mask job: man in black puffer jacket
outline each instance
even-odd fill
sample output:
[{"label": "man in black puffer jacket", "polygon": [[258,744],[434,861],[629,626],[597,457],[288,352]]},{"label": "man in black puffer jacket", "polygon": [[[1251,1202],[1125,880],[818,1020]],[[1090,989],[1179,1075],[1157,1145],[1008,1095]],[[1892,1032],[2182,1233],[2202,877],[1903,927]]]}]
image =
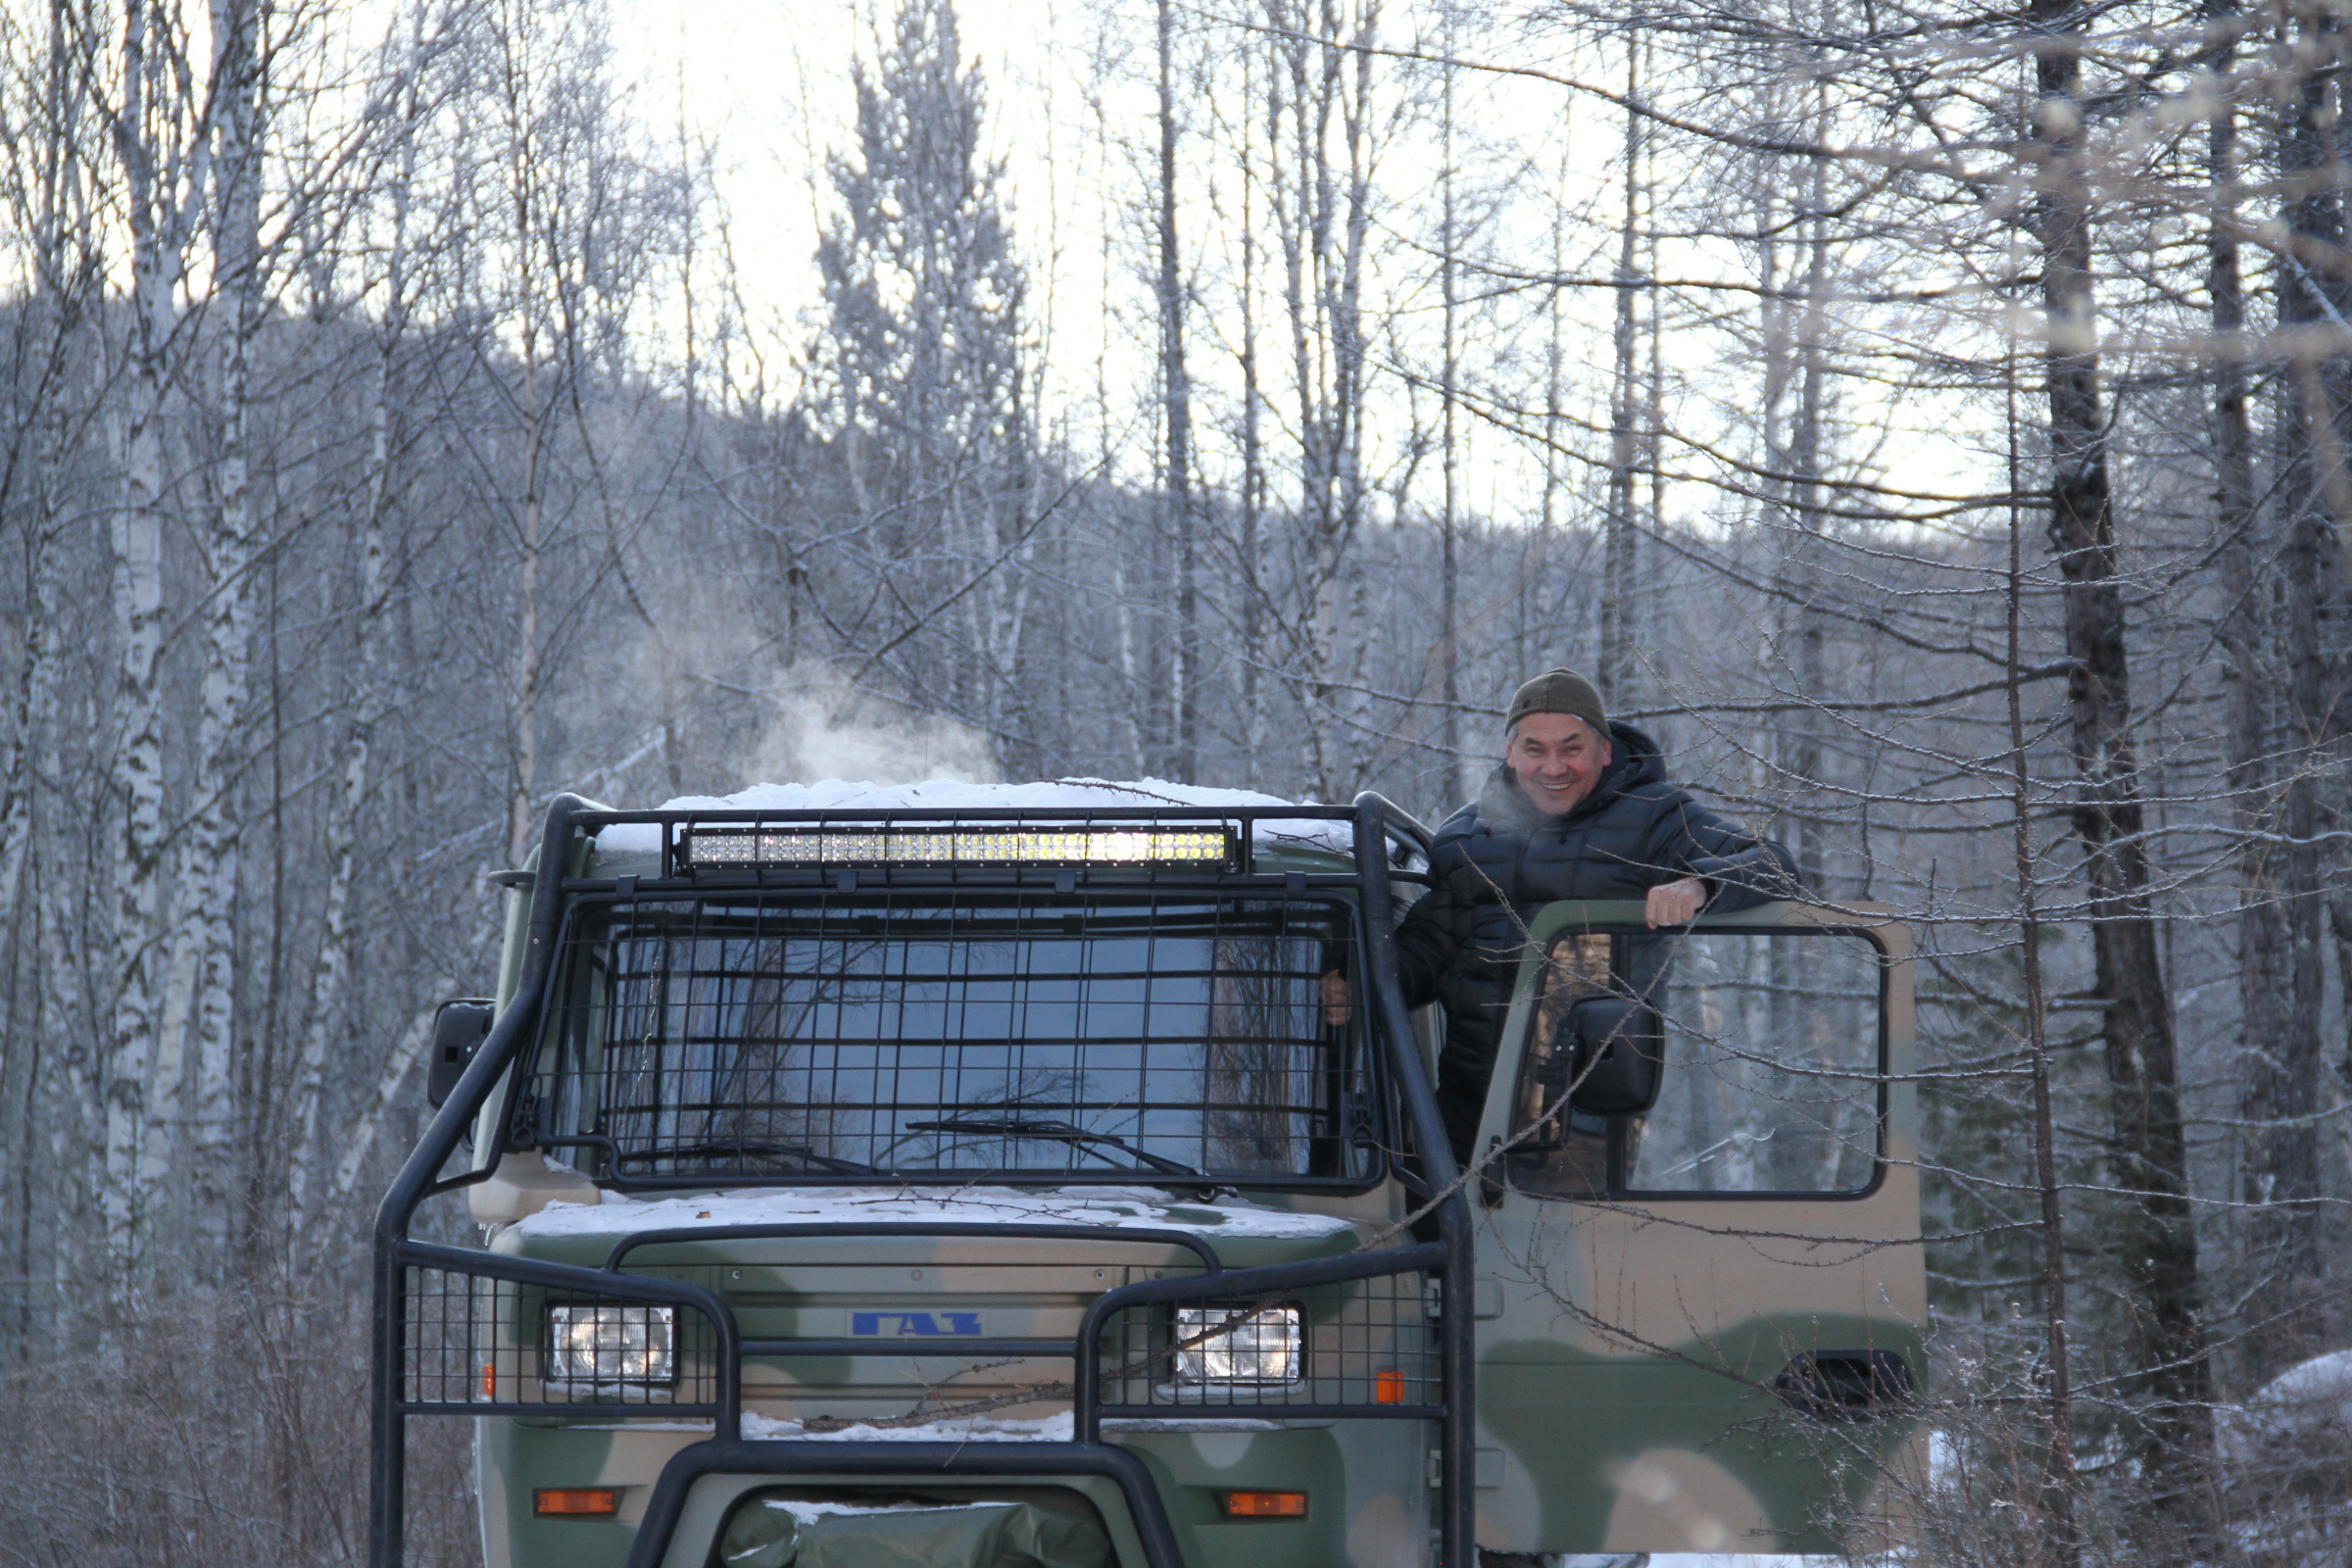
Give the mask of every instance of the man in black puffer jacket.
[{"label": "man in black puffer jacket", "polygon": [[1574,672],[1556,668],[1522,685],[1508,710],[1504,758],[1476,800],[1447,818],[1434,838],[1431,890],[1404,916],[1394,939],[1405,997],[1411,1006],[1443,1002],[1447,1019],[1437,1093],[1458,1159],[1466,1160],[1481,1116],[1527,924],[1538,906],[1558,900],[1643,899],[1649,927],[1686,923],[1702,908],[1733,911],[1796,892],[1793,862],[1784,847],[1743,832],[1667,781],[1655,742],[1634,726],[1607,720],[1596,688]]}]

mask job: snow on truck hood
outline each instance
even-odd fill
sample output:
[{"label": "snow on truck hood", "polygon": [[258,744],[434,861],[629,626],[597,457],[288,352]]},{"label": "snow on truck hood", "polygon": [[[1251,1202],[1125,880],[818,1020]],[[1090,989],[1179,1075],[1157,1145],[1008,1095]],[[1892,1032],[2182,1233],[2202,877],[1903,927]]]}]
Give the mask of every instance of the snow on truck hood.
[{"label": "snow on truck hood", "polygon": [[[831,1430],[810,1432],[803,1418],[772,1418],[748,1410],[740,1418],[740,1437],[754,1441],[792,1440],[849,1442],[898,1441],[938,1443],[1072,1442],[1075,1437],[1074,1416],[1068,1410],[1038,1418],[942,1417],[930,1421],[895,1423],[882,1426],[858,1423]],[[1106,1432],[1152,1431],[1189,1433],[1271,1432],[1284,1430],[1278,1422],[1258,1418],[1222,1416],[1111,1419],[1101,1423]]]},{"label": "snow on truck hood", "polygon": [[[1286,807],[1302,804],[1248,790],[1217,789],[1148,778],[1136,781],[1076,778],[1014,784],[975,784],[940,779],[895,786],[834,779],[808,784],[757,784],[725,797],[683,796],[662,804],[662,810],[879,810],[908,808],[943,809],[979,813],[1009,809]],[[1340,819],[1262,819],[1256,828],[1261,836],[1337,854],[1352,853],[1352,827]],[[597,836],[599,858],[653,856],[661,850],[660,826],[648,823],[607,825]]]},{"label": "snow on truck hood", "polygon": [[636,1199],[608,1191],[597,1205],[559,1201],[518,1222],[516,1232],[528,1237],[595,1236],[747,1225],[825,1223],[1071,1224],[1115,1229],[1173,1229],[1209,1237],[1310,1240],[1349,1230],[1350,1221],[1327,1215],[1284,1211],[1243,1202],[1182,1202],[1152,1189],[1110,1187],[1031,1191],[995,1187],[944,1189],[935,1196],[916,1189],[800,1188],[726,1192],[679,1198]]}]

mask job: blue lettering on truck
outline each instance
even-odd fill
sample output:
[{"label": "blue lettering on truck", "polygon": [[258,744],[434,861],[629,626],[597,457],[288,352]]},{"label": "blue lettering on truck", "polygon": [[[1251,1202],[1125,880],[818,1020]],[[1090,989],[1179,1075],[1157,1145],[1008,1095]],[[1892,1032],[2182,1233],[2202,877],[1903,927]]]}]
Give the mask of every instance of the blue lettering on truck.
[{"label": "blue lettering on truck", "polygon": [[874,1312],[853,1312],[852,1331],[853,1337],[879,1337],[891,1334],[900,1336],[932,1337],[977,1336],[981,1334],[981,1314],[975,1311],[896,1311]]}]

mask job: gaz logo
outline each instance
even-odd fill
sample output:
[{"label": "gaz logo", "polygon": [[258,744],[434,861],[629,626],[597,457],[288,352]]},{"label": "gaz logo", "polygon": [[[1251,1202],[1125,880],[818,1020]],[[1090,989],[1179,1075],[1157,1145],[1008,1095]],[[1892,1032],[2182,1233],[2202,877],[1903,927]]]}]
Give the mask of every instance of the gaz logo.
[{"label": "gaz logo", "polygon": [[960,1337],[981,1335],[981,1314],[976,1311],[858,1311],[852,1314],[852,1333],[854,1337]]}]

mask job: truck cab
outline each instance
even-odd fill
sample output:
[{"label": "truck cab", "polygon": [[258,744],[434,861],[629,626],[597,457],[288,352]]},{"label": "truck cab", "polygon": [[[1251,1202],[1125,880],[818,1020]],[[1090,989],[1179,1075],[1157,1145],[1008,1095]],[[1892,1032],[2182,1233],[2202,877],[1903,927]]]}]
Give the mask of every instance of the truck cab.
[{"label": "truck cab", "polygon": [[[402,1563],[410,1424],[472,1418],[485,1560],[496,1568],[777,1568],[906,1561],[972,1568],[1471,1564],[1479,1551],[1827,1550],[1885,1527],[1914,1428],[1925,1300],[1910,1149],[1908,947],[1877,912],[1779,906],[1658,934],[1617,905],[1551,906],[1536,913],[1471,1168],[1448,1149],[1432,1095],[1434,1021],[1404,1008],[1388,934],[1425,881],[1426,833],[1377,796],[1338,808],[1200,791],[1180,804],[1116,786],[1026,786],[834,801],[788,789],[633,813],[559,799],[532,865],[508,875],[509,932],[496,999],[450,1008],[434,1046],[438,1112],[381,1205],[376,1238],[373,1563]],[[417,1234],[457,1203],[484,1244],[456,1246]]]}]

